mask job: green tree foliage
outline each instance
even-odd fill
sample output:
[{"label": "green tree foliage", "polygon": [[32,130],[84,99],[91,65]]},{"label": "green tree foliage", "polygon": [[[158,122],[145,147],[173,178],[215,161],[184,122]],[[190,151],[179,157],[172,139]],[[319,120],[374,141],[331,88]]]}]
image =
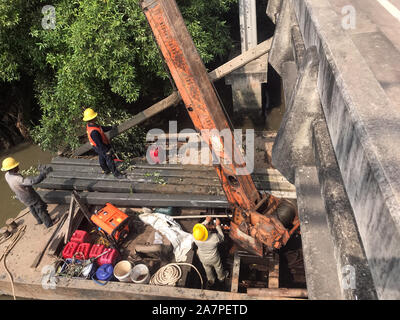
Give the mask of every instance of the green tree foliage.
[{"label": "green tree foliage", "polygon": [[[34,139],[44,149],[54,151],[66,146],[74,148],[80,144],[78,136],[84,133],[82,119],[83,110],[87,107],[92,107],[103,116],[105,124],[118,120],[120,122],[130,117],[125,108],[134,109],[135,103],[140,97],[152,94],[156,82],[165,94],[171,89],[166,70],[150,29],[137,0],[55,0],[51,3],[56,9],[55,29],[44,30],[42,25],[44,1],[34,0],[3,0],[0,4],[0,81],[17,81],[23,72],[34,75],[38,103],[41,109],[41,121],[31,132]],[[211,62],[218,56],[224,55],[231,46],[228,29],[222,17],[237,0],[182,0],[177,2],[190,32],[204,62]],[[138,135],[137,130],[132,135]]]}]

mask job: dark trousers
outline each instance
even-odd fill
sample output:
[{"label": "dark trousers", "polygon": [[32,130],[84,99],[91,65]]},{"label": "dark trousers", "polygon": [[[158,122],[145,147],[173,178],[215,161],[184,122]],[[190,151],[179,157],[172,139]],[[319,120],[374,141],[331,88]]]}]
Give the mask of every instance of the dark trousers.
[{"label": "dark trousers", "polygon": [[30,211],[37,221],[38,225],[44,223],[47,228],[52,227],[53,223],[47,210],[47,205],[43,200],[39,200],[39,201],[29,207]]},{"label": "dark trousers", "polygon": [[107,172],[111,172],[114,174],[118,173],[112,156],[106,153],[99,150],[98,148],[94,147],[94,151],[95,150],[99,157],[99,163],[103,171]]}]

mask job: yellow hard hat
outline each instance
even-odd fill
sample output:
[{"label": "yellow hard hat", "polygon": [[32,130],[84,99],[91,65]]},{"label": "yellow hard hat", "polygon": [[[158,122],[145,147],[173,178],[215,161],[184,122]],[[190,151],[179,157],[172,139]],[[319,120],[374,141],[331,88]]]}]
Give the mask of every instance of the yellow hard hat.
[{"label": "yellow hard hat", "polygon": [[83,121],[89,121],[97,117],[98,113],[96,113],[93,109],[89,108],[87,108],[84,112],[84,116]]},{"label": "yellow hard hat", "polygon": [[193,228],[193,236],[196,240],[201,241],[206,241],[208,238],[208,231],[206,227],[202,224],[196,224]]},{"label": "yellow hard hat", "polygon": [[14,158],[10,157],[7,158],[2,161],[2,166],[1,171],[8,171],[18,166],[20,164]]}]

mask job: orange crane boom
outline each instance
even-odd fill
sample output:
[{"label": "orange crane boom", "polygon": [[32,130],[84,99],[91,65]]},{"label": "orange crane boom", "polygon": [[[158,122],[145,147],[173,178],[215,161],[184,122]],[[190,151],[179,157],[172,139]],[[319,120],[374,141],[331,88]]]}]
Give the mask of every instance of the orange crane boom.
[{"label": "orange crane boom", "polygon": [[[166,63],[191,119],[197,131],[201,132],[202,139],[209,145],[211,151],[221,159],[218,165],[214,165],[227,198],[232,207],[233,213],[230,231],[230,237],[244,249],[261,256],[265,253],[264,248],[268,251],[281,248],[289,240],[290,236],[299,225],[295,207],[288,202],[268,194],[263,195],[257,190],[250,174],[246,172],[244,159],[236,143],[226,115],[215,91],[203,62],[188,31],[175,0],[142,0],[141,5]],[[276,213],[277,209],[287,206],[293,214],[293,227],[290,231],[282,224]],[[226,135],[227,131],[229,136],[226,144]],[[226,160],[229,154],[230,159]]]}]

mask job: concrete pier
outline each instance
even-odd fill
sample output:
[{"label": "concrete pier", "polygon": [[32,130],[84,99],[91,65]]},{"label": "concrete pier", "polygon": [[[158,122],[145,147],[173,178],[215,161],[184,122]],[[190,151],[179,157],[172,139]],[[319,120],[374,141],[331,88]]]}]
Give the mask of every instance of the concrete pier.
[{"label": "concrete pier", "polygon": [[[258,117],[261,111],[262,105],[262,88],[261,84],[267,82],[268,54],[266,54],[261,57],[249,63],[228,75],[225,80],[226,84],[231,85],[232,87],[233,109],[235,113],[247,114],[248,112],[253,113]],[[241,44],[241,54],[258,46],[257,29],[256,0],[239,0],[239,7],[240,28]]]}]

